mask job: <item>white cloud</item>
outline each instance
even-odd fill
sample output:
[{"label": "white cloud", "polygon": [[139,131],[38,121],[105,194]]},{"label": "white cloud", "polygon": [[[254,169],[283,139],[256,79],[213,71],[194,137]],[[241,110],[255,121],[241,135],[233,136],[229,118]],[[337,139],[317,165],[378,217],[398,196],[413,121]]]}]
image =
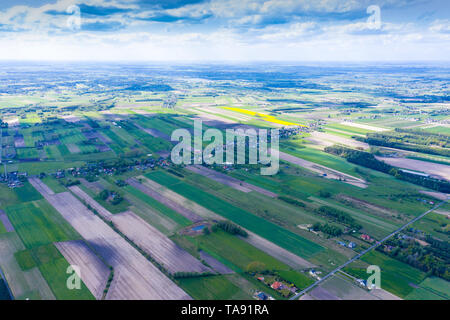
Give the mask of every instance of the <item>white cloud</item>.
[{"label": "white cloud", "polygon": [[[325,13],[348,12],[365,8],[373,1],[341,0],[283,0],[218,0],[166,10],[165,14],[181,17],[200,17],[211,14],[218,20],[207,27],[195,26],[191,28],[181,25],[171,25],[167,28],[156,27],[156,23],[133,19],[137,17],[147,17],[152,11],[112,14],[107,17],[83,16],[82,24],[115,22],[127,27],[121,31],[101,33],[84,31],[72,32],[66,28],[67,16],[45,14],[49,11],[63,12],[72,4],[84,4],[100,6],[114,6],[122,8],[138,8],[134,0],[59,0],[55,3],[36,8],[17,6],[0,12],[0,40],[2,44],[0,59],[63,60],[406,60],[448,60],[450,56],[449,47],[450,25],[448,20],[437,20],[425,27],[414,23],[398,23],[383,21],[380,30],[369,29],[364,19],[356,21],[341,20],[319,21],[290,18],[287,23],[265,24],[266,19],[292,15],[296,12],[321,12]],[[399,4],[398,0],[377,1],[381,6]],[[9,32],[1,32],[2,25],[9,26]],[[25,32],[10,32],[23,29],[29,30]]]}]

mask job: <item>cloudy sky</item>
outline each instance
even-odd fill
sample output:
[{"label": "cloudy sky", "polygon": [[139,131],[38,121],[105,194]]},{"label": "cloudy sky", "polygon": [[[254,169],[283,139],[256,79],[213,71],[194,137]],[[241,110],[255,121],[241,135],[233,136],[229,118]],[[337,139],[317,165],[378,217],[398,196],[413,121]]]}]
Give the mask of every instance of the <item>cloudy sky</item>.
[{"label": "cloudy sky", "polygon": [[192,60],[283,61],[375,61],[395,60],[399,61],[450,60],[450,1],[446,0],[10,0],[0,0],[0,60],[121,60],[134,61],[151,60],[188,61]]}]

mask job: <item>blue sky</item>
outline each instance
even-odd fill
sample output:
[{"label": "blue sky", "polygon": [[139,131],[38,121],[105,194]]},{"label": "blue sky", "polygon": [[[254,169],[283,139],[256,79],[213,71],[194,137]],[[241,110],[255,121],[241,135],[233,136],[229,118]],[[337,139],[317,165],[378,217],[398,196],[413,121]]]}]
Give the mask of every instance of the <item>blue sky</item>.
[{"label": "blue sky", "polygon": [[450,60],[450,1],[443,0],[164,0],[16,0],[12,1],[0,1],[0,40],[2,44],[0,59],[49,60],[217,60],[325,61],[416,60]]}]

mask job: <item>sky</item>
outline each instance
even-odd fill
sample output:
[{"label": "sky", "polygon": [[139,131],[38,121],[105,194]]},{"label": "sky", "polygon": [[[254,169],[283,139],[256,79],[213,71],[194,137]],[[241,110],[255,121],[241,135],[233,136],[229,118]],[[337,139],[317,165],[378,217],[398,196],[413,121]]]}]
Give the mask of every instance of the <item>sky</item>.
[{"label": "sky", "polygon": [[0,60],[32,60],[37,61],[52,60],[93,61],[350,61],[450,61],[450,1],[446,0],[10,0],[0,0]]}]

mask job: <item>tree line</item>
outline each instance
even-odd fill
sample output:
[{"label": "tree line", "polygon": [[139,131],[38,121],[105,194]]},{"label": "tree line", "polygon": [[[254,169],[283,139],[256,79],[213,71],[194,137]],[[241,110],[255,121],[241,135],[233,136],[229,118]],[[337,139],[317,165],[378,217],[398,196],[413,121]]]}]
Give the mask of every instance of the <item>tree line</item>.
[{"label": "tree line", "polygon": [[346,158],[349,162],[363,166],[368,168],[386,173],[402,180],[444,193],[450,193],[450,183],[444,180],[442,180],[407,172],[376,159],[373,154],[366,152],[347,148],[340,146],[331,146],[324,149],[325,152],[340,156]]}]

